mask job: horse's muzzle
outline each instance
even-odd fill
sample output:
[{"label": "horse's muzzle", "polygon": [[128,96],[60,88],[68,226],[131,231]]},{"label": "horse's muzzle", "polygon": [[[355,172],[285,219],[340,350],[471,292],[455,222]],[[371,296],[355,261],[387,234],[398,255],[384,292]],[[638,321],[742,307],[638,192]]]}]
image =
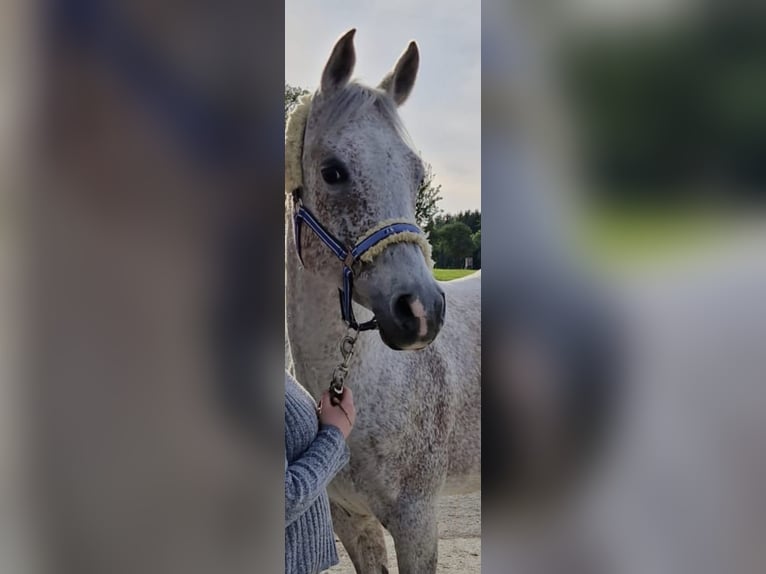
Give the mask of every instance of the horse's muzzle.
[{"label": "horse's muzzle", "polygon": [[446,301],[443,291],[435,281],[426,288],[407,289],[393,295],[388,302],[387,307],[376,314],[382,340],[391,348],[397,350],[417,350],[425,348],[435,339],[444,323],[446,308]]}]

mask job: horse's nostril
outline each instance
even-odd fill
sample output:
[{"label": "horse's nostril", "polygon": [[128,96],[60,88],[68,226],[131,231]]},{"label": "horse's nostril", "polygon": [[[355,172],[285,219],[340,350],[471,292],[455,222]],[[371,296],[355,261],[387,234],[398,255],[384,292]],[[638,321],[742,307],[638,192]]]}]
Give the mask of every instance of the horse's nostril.
[{"label": "horse's nostril", "polygon": [[403,320],[413,318],[414,316],[411,306],[412,297],[409,293],[398,297],[395,301],[394,306],[394,310],[395,316]]},{"label": "horse's nostril", "polygon": [[392,311],[399,328],[406,332],[411,336],[424,337],[428,334],[428,322],[427,311],[420,299],[415,295],[409,293],[396,297],[392,306]]}]

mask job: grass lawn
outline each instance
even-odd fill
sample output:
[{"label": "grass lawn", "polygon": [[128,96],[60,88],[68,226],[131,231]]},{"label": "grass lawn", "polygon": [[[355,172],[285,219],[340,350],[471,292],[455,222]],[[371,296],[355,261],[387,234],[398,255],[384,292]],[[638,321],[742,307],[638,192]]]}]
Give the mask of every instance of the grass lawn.
[{"label": "grass lawn", "polygon": [[470,274],[475,272],[475,270],[469,269],[434,269],[433,272],[436,279],[440,281],[447,281],[464,277]]}]

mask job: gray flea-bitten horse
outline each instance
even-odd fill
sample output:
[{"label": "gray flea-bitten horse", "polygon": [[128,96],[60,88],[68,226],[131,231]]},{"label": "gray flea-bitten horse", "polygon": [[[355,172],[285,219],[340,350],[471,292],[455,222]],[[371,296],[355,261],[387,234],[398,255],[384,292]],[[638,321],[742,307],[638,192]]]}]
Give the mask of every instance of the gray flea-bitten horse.
[{"label": "gray flea-bitten horse", "polygon": [[[415,239],[389,242],[379,248],[372,261],[356,263],[353,295],[357,317],[375,315],[380,333],[360,333],[346,383],[354,392],[358,418],[349,440],[351,462],[329,486],[335,530],[359,573],[388,572],[382,525],[394,538],[399,570],[403,574],[420,574],[436,572],[438,536],[435,507],[438,495],[479,489],[481,404],[480,276],[442,284],[433,279],[426,249]],[[339,39],[323,72],[320,89],[291,118],[286,139],[286,186],[288,193],[300,185],[303,205],[337,238],[350,246],[372,229],[391,221],[415,221],[415,199],[424,174],[422,161],[409,142],[396,111],[412,91],[419,63],[418,47],[413,42],[376,89],[349,82],[355,62],[352,30]],[[339,314],[338,290],[341,286],[341,264],[313,232],[301,235],[302,264],[296,253],[292,220],[294,205],[289,200],[286,217],[286,283],[288,340],[296,377],[317,399],[326,388],[339,358],[338,343],[348,331]]]}]

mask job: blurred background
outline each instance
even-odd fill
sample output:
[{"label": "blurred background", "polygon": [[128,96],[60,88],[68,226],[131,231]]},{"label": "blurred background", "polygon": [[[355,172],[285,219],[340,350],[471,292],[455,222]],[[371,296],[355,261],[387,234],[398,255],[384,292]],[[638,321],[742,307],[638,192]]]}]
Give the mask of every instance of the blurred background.
[{"label": "blurred background", "polygon": [[[766,136],[766,15],[757,4],[708,0],[581,0],[533,2],[484,0],[482,11],[482,232],[480,242],[484,305],[483,472],[482,571],[549,573],[760,573],[766,569],[766,416],[766,229],[763,221]],[[284,3],[68,0],[56,2],[5,2],[0,31],[0,572],[71,573],[280,572],[282,565],[281,437],[283,346],[283,205]]]},{"label": "blurred background", "polygon": [[755,4],[693,0],[574,0],[567,2],[486,2],[482,4],[483,164],[483,245],[484,316],[483,487],[483,571],[540,573],[763,572],[766,567],[766,510],[764,506],[766,374],[766,239],[764,161],[766,130],[766,12]]},{"label": "blurred background", "polygon": [[73,0],[11,2],[2,3],[0,63],[0,282],[1,347],[0,570],[4,573],[143,573],[277,572],[283,569],[283,291],[283,4],[271,2],[180,2]]},{"label": "blurred background", "polygon": [[766,113],[764,17],[761,9],[721,2],[603,3],[575,2],[560,38],[560,77],[577,131],[577,159],[587,199],[594,212],[594,248],[606,251],[623,248],[649,255],[672,244],[700,243],[707,236],[726,234],[727,224],[761,217],[764,208]]}]

